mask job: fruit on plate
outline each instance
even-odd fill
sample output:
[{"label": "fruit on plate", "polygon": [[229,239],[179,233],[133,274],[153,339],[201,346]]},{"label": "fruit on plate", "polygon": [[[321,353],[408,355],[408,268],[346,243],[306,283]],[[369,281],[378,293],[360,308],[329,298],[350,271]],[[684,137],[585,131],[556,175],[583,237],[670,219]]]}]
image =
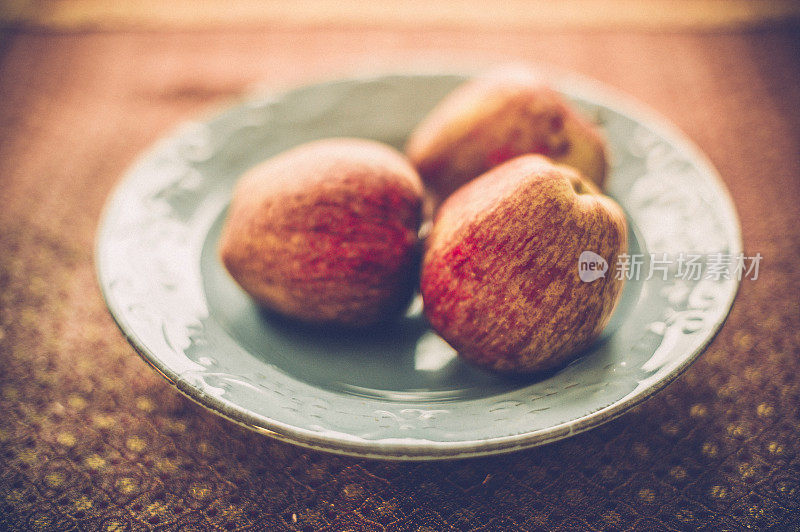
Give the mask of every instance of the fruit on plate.
[{"label": "fruit on plate", "polygon": [[426,185],[441,201],[462,185],[497,165],[522,154],[535,153],[545,155],[558,163],[572,166],[601,188],[605,179],[607,160],[605,141],[599,130],[572,108],[564,98],[530,71],[516,67],[504,67],[464,83],[441,101],[413,131],[406,144],[406,154],[418,170]]},{"label": "fruit on plate", "polygon": [[220,256],[229,273],[249,295],[262,305],[286,316],[313,323],[363,326],[389,318],[404,307],[413,291],[415,264],[419,257],[418,230],[421,221],[422,183],[416,171],[400,153],[388,146],[368,140],[339,138],[310,142],[273,157],[250,170],[237,183],[219,247]]},{"label": "fruit on plate", "polygon": [[[420,285],[426,315],[432,327],[466,359],[478,365],[501,372],[533,372],[558,367],[598,338],[620,299],[623,283],[607,267],[618,263],[618,256],[627,251],[627,228],[624,213],[618,205],[572,168],[554,164],[543,156],[525,155],[504,163],[458,189],[439,207],[425,247]],[[594,252],[592,281],[584,282],[579,274],[579,261],[585,251]]]}]

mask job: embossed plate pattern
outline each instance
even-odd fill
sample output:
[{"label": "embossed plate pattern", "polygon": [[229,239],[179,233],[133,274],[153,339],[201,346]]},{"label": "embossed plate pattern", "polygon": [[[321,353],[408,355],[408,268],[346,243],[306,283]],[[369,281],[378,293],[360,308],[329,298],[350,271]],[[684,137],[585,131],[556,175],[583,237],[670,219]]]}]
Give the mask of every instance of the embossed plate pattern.
[{"label": "embossed plate pattern", "polygon": [[[461,362],[421,318],[419,299],[396,325],[362,334],[311,330],[262,314],[226,275],[214,251],[233,185],[243,171],[265,158],[301,142],[331,136],[369,137],[400,147],[413,127],[436,102],[466,78],[459,75],[421,74],[352,79],[299,88],[277,97],[254,99],[235,106],[209,120],[186,124],[140,157],[107,203],[97,240],[97,269],[105,299],[119,326],[141,355],[183,393],[218,414],[274,437],[318,449],[368,457],[400,459],[433,459],[475,456],[525,448],[556,440],[601,424],[647,398],[680,374],[708,344],[728,313],[738,285],[736,279],[662,280],[661,275],[627,284],[623,300],[601,342],[570,366],[537,381],[509,380],[481,372]],[[624,206],[635,233],[630,253],[740,253],[739,225],[728,195],[710,164],[681,134],[657,117],[609,89],[579,78],[561,74],[551,77],[558,88],[606,130],[614,161],[608,191]]]}]

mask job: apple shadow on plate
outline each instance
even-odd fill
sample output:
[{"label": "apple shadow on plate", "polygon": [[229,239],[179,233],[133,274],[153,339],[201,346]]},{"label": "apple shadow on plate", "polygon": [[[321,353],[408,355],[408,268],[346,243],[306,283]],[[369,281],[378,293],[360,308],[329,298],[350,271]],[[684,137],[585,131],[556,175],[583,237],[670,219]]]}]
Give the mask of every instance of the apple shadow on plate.
[{"label": "apple shadow on plate", "polygon": [[[218,258],[216,248],[225,214],[224,210],[210,229],[204,244],[201,261],[202,278],[211,320],[215,321],[230,337],[253,357],[300,381],[332,391],[374,398],[414,402],[423,402],[474,399],[492,396],[543,381],[567,367],[580,362],[590,352],[593,357],[633,309],[641,289],[638,283],[627,283],[619,307],[600,339],[574,359],[560,368],[527,375],[505,375],[482,370],[461,359],[452,348],[432,330],[423,316],[421,296],[415,294],[405,314],[393,321],[358,329],[307,324],[281,316],[256,304],[231,278]],[[631,253],[639,249],[637,238],[632,236]]]}]

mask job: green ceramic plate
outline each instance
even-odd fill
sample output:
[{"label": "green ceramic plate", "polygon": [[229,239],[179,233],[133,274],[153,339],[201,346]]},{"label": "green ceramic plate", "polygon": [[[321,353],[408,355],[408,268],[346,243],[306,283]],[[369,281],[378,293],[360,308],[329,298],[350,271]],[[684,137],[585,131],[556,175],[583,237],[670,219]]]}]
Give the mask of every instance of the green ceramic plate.
[{"label": "green ceramic plate", "polygon": [[[367,137],[401,147],[408,133],[442,97],[466,78],[460,75],[424,74],[351,79],[303,87],[277,97],[257,98],[233,107],[211,119],[184,125],[137,160],[108,202],[97,240],[97,269],[105,299],[120,328],[143,357],[185,395],[222,416],[279,439],[317,449],[362,456],[395,459],[439,459],[507,452],[560,439],[609,421],[662,388],[683,371],[707,345],[727,315],[738,285],[734,279],[666,280],[629,281],[620,306],[602,340],[574,363],[538,380],[513,380],[485,373],[466,364],[425,324],[417,298],[404,318],[392,326],[360,333],[318,331],[275,319],[261,312],[226,274],[215,254],[216,244],[235,180],[248,168],[267,157],[305,141],[332,136]],[[707,160],[679,133],[658,117],[595,83],[561,74],[551,76],[554,85],[606,130],[614,159],[608,191],[626,208],[633,231],[632,253],[740,253],[738,222],[727,193]]]}]

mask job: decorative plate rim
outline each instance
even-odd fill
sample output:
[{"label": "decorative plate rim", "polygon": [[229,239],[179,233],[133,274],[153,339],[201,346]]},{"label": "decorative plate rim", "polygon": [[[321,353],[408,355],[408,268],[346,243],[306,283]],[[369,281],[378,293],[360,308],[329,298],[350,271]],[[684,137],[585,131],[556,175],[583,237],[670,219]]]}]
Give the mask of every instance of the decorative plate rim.
[{"label": "decorative plate rim", "polygon": [[[109,194],[102,212],[95,239],[95,265],[99,287],[110,314],[123,335],[141,357],[183,395],[210,411],[239,425],[282,441],[312,449],[363,458],[418,461],[477,457],[521,450],[556,441],[591,429],[618,417],[659,392],[684,372],[712,342],[726,320],[738,292],[739,282],[732,280],[725,284],[726,296],[721,302],[720,317],[709,326],[707,335],[698,347],[690,352],[669,372],[642,388],[638,387],[613,403],[580,417],[541,429],[512,435],[467,441],[437,441],[418,438],[369,440],[348,434],[322,433],[298,427],[237,408],[229,402],[207,394],[196,387],[186,378],[173,371],[148,349],[125,318],[110,293],[103,269],[103,241],[112,209],[118,203],[135,167],[150,155],[157,152],[160,145],[158,141],[135,159]],[[569,92],[619,112],[654,131],[687,155],[695,167],[707,176],[717,195],[730,239],[729,243],[731,254],[740,254],[743,248],[740,223],[731,197],[721,177],[709,159],[680,129],[664,116],[614,88],[574,73],[548,67],[544,71],[552,74],[553,85],[558,88],[569,87]],[[470,76],[473,71],[419,70],[359,75],[303,85],[268,96],[272,102],[279,102],[298,88],[310,89],[343,82],[372,82],[394,78],[444,76]],[[236,103],[240,105],[255,97],[263,99],[264,93],[246,95],[218,108],[217,113],[205,113],[198,121],[209,120]],[[174,137],[181,125],[160,137],[161,141]]]}]

